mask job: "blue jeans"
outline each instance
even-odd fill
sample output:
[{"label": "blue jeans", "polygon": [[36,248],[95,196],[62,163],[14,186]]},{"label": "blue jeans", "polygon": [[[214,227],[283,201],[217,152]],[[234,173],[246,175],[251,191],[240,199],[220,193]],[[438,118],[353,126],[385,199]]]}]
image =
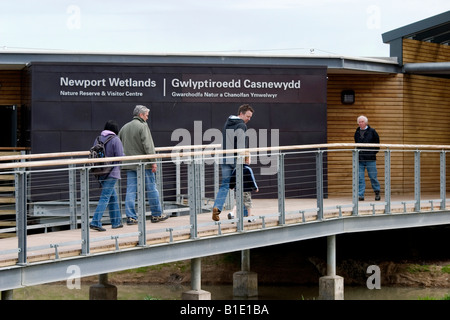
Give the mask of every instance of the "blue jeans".
[{"label": "blue jeans", "polygon": [[112,227],[118,227],[121,223],[121,214],[119,206],[118,198],[115,187],[116,183],[118,179],[114,178],[109,178],[105,179],[100,179],[99,181],[102,187],[102,189],[98,204],[92,219],[91,225],[99,227],[103,226],[102,225],[101,220],[105,210],[108,208]]},{"label": "blue jeans", "polygon": [[[234,165],[226,164],[221,164],[222,177],[222,181],[217,195],[214,203],[214,207],[218,208],[221,212],[223,209],[223,207],[227,197],[229,190],[230,181],[232,173],[235,167]],[[244,216],[248,216],[247,210],[244,205]]]},{"label": "blue jeans", "polygon": [[225,201],[229,191],[229,186],[232,172],[234,168],[234,166],[229,164],[221,164],[222,179],[220,187],[214,203],[214,207],[218,208],[221,212],[222,211]]},{"label": "blue jeans", "polygon": [[[159,193],[156,187],[155,179],[155,175],[151,169],[145,169],[145,182],[146,196],[148,200],[152,216],[162,216],[162,211],[161,206],[159,198]],[[137,194],[137,172],[134,170],[127,170],[127,188],[125,202],[125,208],[126,216],[129,218],[137,219],[137,213],[136,215],[135,205]]]},{"label": "blue jeans", "polygon": [[364,173],[365,175],[365,170],[367,167],[368,176],[369,176],[372,187],[372,188],[375,192],[380,191],[380,185],[377,178],[377,174],[376,161],[359,161],[359,194],[357,194],[361,197],[364,197],[365,189],[365,180]]}]

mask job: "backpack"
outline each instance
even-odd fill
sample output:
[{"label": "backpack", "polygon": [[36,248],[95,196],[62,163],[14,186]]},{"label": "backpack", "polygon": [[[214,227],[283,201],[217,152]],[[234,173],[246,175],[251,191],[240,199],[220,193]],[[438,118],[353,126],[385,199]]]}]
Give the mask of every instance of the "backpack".
[{"label": "backpack", "polygon": [[[105,147],[108,142],[114,138],[114,135],[110,135],[103,143],[100,139],[100,136],[98,136],[94,145],[90,150],[89,158],[105,158],[106,156]],[[112,171],[113,167],[92,167],[90,171],[92,174],[98,178],[108,175]],[[97,163],[93,163],[89,164],[92,166],[99,165],[107,165],[113,163],[111,162],[101,162]]]}]

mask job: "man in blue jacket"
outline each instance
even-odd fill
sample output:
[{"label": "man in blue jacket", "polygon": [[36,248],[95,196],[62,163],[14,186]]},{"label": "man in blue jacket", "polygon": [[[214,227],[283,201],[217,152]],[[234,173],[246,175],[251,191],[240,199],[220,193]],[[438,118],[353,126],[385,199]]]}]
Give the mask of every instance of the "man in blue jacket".
[{"label": "man in blue jacket", "polygon": [[[377,178],[376,155],[378,153],[379,147],[361,147],[359,153],[359,200],[363,202],[365,191],[365,178],[364,176],[366,167],[371,182],[372,188],[375,193],[375,200],[380,201],[380,184]],[[375,129],[369,126],[367,117],[362,115],[357,118],[357,122],[359,126],[356,130],[354,137],[355,143],[370,143],[379,144],[380,142],[379,136]]]}]

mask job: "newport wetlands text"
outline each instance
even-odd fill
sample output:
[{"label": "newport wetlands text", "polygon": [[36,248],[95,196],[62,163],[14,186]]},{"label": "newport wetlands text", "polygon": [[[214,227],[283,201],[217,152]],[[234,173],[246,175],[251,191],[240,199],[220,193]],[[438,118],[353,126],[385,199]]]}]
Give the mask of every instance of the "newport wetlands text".
[{"label": "newport wetlands text", "polygon": [[60,77],[60,86],[73,87],[81,87],[85,88],[94,87],[106,87],[107,85],[117,87],[156,87],[156,81],[149,78],[145,80],[138,80],[131,78],[121,79],[123,78],[93,79],[71,79],[68,77]]}]

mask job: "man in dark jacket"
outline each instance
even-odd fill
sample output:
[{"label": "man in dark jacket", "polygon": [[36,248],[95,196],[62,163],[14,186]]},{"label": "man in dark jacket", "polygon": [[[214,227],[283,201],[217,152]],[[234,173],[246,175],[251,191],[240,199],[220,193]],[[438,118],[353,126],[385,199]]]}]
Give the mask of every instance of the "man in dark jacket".
[{"label": "man in dark jacket", "polygon": [[[377,178],[376,157],[379,147],[361,147],[359,153],[359,200],[364,200],[365,186],[365,178],[364,176],[366,167],[371,183],[372,187],[375,193],[375,200],[380,201],[380,185]],[[359,126],[356,130],[354,137],[355,143],[373,143],[378,144],[380,143],[379,136],[375,129],[369,126],[367,117],[362,115],[357,118],[357,122]]]},{"label": "man in dark jacket", "polygon": [[[246,138],[246,134],[247,128],[246,124],[252,117],[254,110],[250,105],[244,104],[239,107],[238,112],[238,116],[232,115],[228,117],[222,133],[223,139],[222,149],[242,149],[247,147]],[[224,154],[224,158],[221,164],[222,180],[219,190],[214,203],[212,218],[215,222],[220,220],[219,214],[222,210],[229,191],[229,185],[232,172],[235,167],[235,162],[236,158],[231,154]]]}]

